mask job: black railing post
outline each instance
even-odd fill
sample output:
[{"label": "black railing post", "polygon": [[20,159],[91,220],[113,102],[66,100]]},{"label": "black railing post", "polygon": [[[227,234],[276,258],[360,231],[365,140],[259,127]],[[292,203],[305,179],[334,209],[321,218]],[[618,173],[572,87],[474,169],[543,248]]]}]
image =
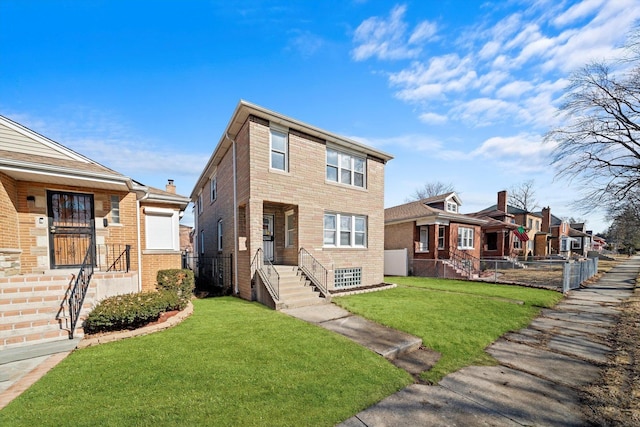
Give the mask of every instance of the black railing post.
[{"label": "black railing post", "polygon": [[130,255],[131,245],[126,244],[128,245],[125,246],[125,256],[126,272],[129,272],[130,270]]}]

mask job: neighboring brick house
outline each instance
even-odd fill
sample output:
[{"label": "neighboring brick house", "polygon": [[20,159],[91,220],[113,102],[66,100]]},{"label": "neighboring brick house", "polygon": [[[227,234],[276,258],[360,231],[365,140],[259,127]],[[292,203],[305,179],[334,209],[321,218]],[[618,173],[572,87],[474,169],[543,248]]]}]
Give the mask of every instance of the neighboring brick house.
[{"label": "neighboring brick house", "polygon": [[[491,230],[488,226],[483,232],[483,257],[542,256],[547,256],[549,252],[548,237],[542,226],[542,213],[531,212],[509,205],[507,191],[502,190],[497,195],[497,204],[491,206],[471,215],[481,218],[487,216],[495,220],[508,224],[513,224],[524,227],[528,239],[524,241],[513,231],[518,227],[509,226],[499,227],[497,223]],[[508,238],[508,243],[502,240]]]},{"label": "neighboring brick house", "polygon": [[[469,276],[478,273],[480,268],[481,242],[481,227],[489,221],[458,213],[462,202],[455,192],[415,201],[385,209],[385,250],[407,249],[410,274],[417,276],[443,276],[443,269],[449,267],[458,270],[460,276]],[[446,274],[449,278],[452,274]]]},{"label": "neighboring brick house", "polygon": [[[4,290],[11,288],[14,295],[4,292],[2,297],[11,298],[7,303],[20,300],[19,291],[28,289],[25,283],[36,282],[43,288],[54,276],[62,285],[58,295],[39,295],[45,290],[29,291],[30,298],[61,299],[57,302],[59,311],[69,287],[71,277],[76,277],[88,251],[92,248],[95,252],[93,263],[94,272],[90,282],[95,289],[94,302],[108,294],[155,289],[155,277],[158,269],[181,267],[178,234],[178,220],[190,199],[175,194],[175,187],[170,180],[165,191],[145,186],[128,177],[103,166],[15,122],[0,116],[0,285]],[[13,330],[0,346],[27,341],[26,337]],[[3,324],[14,320],[3,317]],[[64,334],[63,328],[58,327],[58,332]]]},{"label": "neighboring brick house", "polygon": [[[195,207],[195,247],[200,260],[199,266],[205,266],[221,257],[231,257],[233,281],[233,292],[244,299],[256,300],[275,308],[305,304],[321,300],[316,293],[302,296],[308,289],[315,289],[328,298],[335,291],[383,283],[384,207],[384,166],[392,156],[354,141],[247,102],[240,101],[191,194]],[[304,280],[311,280],[314,286],[305,286]],[[306,274],[299,274],[301,268]]]},{"label": "neighboring brick house", "polygon": [[[588,253],[592,248],[592,235],[585,230],[585,223],[580,223],[570,224],[569,222],[551,214],[548,207],[542,210],[543,222],[543,230],[547,230],[549,236],[550,254],[568,257],[586,257]],[[548,229],[545,227],[549,224]]]}]

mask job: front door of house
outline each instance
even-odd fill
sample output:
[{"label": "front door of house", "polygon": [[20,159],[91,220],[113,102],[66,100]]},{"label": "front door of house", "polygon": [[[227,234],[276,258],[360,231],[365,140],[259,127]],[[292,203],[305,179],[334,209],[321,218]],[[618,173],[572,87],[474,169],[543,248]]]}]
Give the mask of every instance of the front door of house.
[{"label": "front door of house", "polygon": [[274,253],[275,244],[274,239],[274,215],[263,215],[263,245],[264,259],[273,262],[275,258]]},{"label": "front door of house", "polygon": [[67,192],[47,191],[47,203],[49,227],[49,240],[50,262],[51,268],[59,268],[76,267],[82,264],[95,232],[94,223],[93,195]]}]

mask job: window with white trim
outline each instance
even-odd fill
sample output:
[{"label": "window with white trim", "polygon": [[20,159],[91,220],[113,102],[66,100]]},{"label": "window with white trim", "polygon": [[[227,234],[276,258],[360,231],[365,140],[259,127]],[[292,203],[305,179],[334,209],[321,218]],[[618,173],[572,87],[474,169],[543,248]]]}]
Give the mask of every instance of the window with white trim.
[{"label": "window with white trim", "polygon": [[446,206],[446,210],[450,212],[454,212],[454,213],[458,212],[458,205],[454,202],[447,201]]},{"label": "window with white trim", "polygon": [[288,171],[288,142],[287,133],[271,128],[270,131],[270,168],[283,171]]},{"label": "window with white trim", "polygon": [[211,178],[210,183],[210,201],[213,202],[217,199],[217,176],[216,178],[215,176]]},{"label": "window with white trim", "polygon": [[151,250],[179,250],[179,211],[164,208],[144,207],[145,219],[145,227],[146,249]]},{"label": "window with white trim", "polygon": [[285,247],[289,247],[289,248],[294,246],[294,233],[295,229],[294,218],[294,211],[289,211],[285,213],[285,226],[286,230],[285,235]]},{"label": "window with white trim", "polygon": [[514,249],[521,249],[522,247],[522,243],[520,239],[515,235],[513,235],[513,245]]},{"label": "window with white trim", "polygon": [[365,158],[347,154],[327,147],[326,154],[326,180],[354,186],[364,188],[366,179],[366,160]]},{"label": "window with white trim", "polygon": [[567,252],[569,249],[569,239],[565,237],[562,237],[561,240],[560,251],[563,252]]},{"label": "window with white trim", "polygon": [[110,197],[111,211],[110,209],[111,222],[115,224],[119,224],[120,222],[120,200],[119,196],[115,195],[111,195]]},{"label": "window with white trim", "polygon": [[419,229],[419,233],[418,252],[427,252],[428,250],[428,226],[419,226],[418,229]]},{"label": "window with white trim", "polygon": [[445,226],[443,225],[439,225],[438,228],[438,249],[445,249]]},{"label": "window with white trim", "polygon": [[465,227],[458,227],[458,249],[473,249],[474,245],[474,229]]},{"label": "window with white trim", "polygon": [[571,248],[574,249],[581,249],[582,247],[582,239],[580,238],[576,239],[573,239],[571,243]]},{"label": "window with white trim", "polygon": [[366,216],[360,216],[334,213],[324,214],[324,239],[323,237],[324,246],[347,247],[366,247],[367,221]]},{"label": "window with white trim", "polygon": [[220,219],[217,224],[217,248],[218,252],[223,250],[223,223],[221,219]]}]

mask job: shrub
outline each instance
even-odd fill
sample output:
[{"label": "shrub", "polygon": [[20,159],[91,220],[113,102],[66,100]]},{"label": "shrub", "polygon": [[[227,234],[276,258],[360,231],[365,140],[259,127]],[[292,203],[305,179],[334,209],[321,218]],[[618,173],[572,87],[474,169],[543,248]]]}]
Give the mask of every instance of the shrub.
[{"label": "shrub", "polygon": [[161,313],[168,311],[183,309],[188,302],[175,293],[168,291],[159,292],[147,292],[109,297],[98,304],[84,322],[84,331],[89,334],[101,332],[138,328],[158,319]]},{"label": "shrub", "polygon": [[164,270],[159,270],[157,274],[157,289],[161,291],[164,290],[173,292],[181,298],[188,301],[192,296],[195,286],[194,276],[192,271],[188,269],[168,269]]}]

